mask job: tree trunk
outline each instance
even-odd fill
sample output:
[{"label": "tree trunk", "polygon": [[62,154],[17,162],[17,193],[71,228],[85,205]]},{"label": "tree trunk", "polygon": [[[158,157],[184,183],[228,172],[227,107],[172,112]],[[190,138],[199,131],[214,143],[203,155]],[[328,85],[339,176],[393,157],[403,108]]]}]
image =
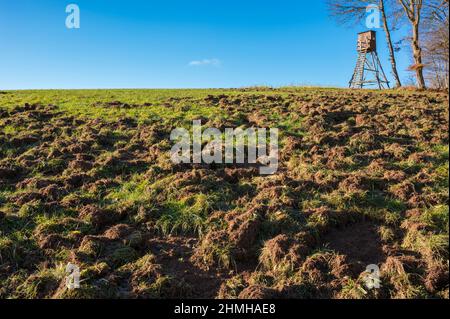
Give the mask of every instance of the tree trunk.
[{"label": "tree trunk", "polygon": [[420,21],[416,21],[412,24],[413,29],[413,33],[412,46],[414,60],[415,64],[414,68],[415,68],[417,83],[419,89],[425,89],[426,87],[425,81],[423,73],[422,52],[422,50],[419,44],[419,27]]},{"label": "tree trunk", "polygon": [[387,17],[384,4],[384,0],[379,0],[379,9],[382,15],[383,25],[386,37],[387,45],[388,45],[390,62],[391,62],[392,73],[394,77],[396,84],[397,88],[402,86],[398,72],[396,62],[395,53],[392,42],[390,29],[388,25]]},{"label": "tree trunk", "polygon": [[423,72],[424,66],[422,59],[422,51],[419,40],[420,36],[419,30],[420,26],[421,18],[421,13],[423,5],[423,0],[397,0],[403,6],[405,13],[411,24],[412,30],[412,36],[411,45],[413,53],[414,63],[411,69],[415,71],[416,77],[417,85],[419,89],[426,89],[426,85]]}]

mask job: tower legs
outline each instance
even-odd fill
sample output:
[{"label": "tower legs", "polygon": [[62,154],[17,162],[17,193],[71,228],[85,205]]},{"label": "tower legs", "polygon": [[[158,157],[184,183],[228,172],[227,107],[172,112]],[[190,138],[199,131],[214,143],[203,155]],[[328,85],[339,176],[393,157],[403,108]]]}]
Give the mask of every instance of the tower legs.
[{"label": "tower legs", "polygon": [[376,51],[369,52],[365,51],[359,51],[356,66],[354,70],[353,75],[349,83],[349,88],[363,88],[367,86],[371,86],[376,85],[379,89],[383,89],[390,88],[388,79],[387,79]]}]

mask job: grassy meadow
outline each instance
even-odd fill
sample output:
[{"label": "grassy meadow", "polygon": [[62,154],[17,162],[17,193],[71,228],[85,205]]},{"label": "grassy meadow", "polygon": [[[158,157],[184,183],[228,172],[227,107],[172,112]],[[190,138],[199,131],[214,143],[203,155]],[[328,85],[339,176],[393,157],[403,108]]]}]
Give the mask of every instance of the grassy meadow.
[{"label": "grassy meadow", "polygon": [[[0,298],[404,298],[449,298],[448,275],[449,265],[448,154],[448,94],[436,92],[404,91],[379,91],[289,87],[277,89],[255,87],[243,89],[155,90],[64,90],[0,91]],[[262,176],[255,167],[233,165],[174,164],[170,158],[170,132],[177,127],[190,128],[194,119],[201,119],[205,128],[274,127],[280,130],[280,165],[276,175]],[[67,263],[79,265],[81,273],[81,289],[68,290],[65,284]],[[373,264],[380,268],[381,288],[369,290],[364,283],[366,266]]]}]

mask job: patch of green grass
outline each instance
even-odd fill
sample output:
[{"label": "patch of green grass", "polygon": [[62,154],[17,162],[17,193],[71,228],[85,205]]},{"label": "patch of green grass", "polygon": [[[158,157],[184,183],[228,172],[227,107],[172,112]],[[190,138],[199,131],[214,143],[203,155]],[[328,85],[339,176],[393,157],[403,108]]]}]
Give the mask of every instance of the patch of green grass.
[{"label": "patch of green grass", "polygon": [[92,229],[91,225],[80,220],[73,218],[61,218],[61,216],[56,216],[54,215],[50,216],[42,215],[35,218],[36,228],[36,232],[40,234],[52,234],[57,233],[62,235],[66,235],[72,232],[78,231],[85,234],[90,232]]},{"label": "patch of green grass", "polygon": [[421,220],[434,229],[439,233],[447,233],[448,235],[449,229],[449,205],[440,205],[426,211],[420,216]]},{"label": "patch of green grass", "polygon": [[20,128],[16,127],[18,126],[11,125],[7,125],[3,127],[3,133],[7,135],[16,135],[20,132]]},{"label": "patch of green grass", "polygon": [[113,251],[108,260],[113,266],[118,267],[133,261],[137,259],[138,257],[137,251],[133,249],[134,248],[128,246],[124,246],[117,249]]},{"label": "patch of green grass", "polygon": [[62,159],[48,159],[50,160],[40,162],[35,166],[33,170],[33,174],[45,174],[43,175],[54,173],[63,172],[67,165],[67,161],[66,161]]},{"label": "patch of green grass", "polygon": [[189,197],[181,201],[176,202],[170,201],[165,204],[161,209],[161,216],[156,223],[156,227],[165,235],[169,234],[184,233],[202,234],[205,229],[207,215],[211,208],[211,204],[208,197],[204,194],[199,194],[192,197]]},{"label": "patch of green grass", "polygon": [[30,299],[50,297],[49,293],[57,287],[66,274],[64,265],[60,264],[55,268],[47,268],[39,270],[39,271],[31,276],[17,288],[17,296],[20,298]]},{"label": "patch of green grass", "polygon": [[108,194],[105,199],[117,204],[118,205],[123,205],[127,206],[143,204],[148,202],[151,198],[150,189],[149,190],[150,182],[141,176],[137,175],[133,175],[129,181],[122,183],[120,187],[115,189]]},{"label": "patch of green grass", "polygon": [[346,299],[365,299],[368,297],[368,293],[367,288],[363,287],[361,283],[350,278],[346,281],[346,282],[342,289],[340,293],[340,297]]}]

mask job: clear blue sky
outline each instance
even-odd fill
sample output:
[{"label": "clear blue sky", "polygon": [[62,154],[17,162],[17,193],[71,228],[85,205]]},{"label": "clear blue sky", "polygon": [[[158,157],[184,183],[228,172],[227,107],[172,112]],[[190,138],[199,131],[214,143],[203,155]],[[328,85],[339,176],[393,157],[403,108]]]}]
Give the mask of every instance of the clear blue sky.
[{"label": "clear blue sky", "polygon": [[[201,0],[181,1],[129,0],[125,1],[99,0],[0,0],[0,89],[69,88],[167,88],[238,87],[254,85],[301,85],[346,86],[356,62],[355,47],[356,33],[365,29],[362,25],[350,28],[337,25],[328,15],[325,0],[282,0],[278,1],[254,0],[230,0],[224,1]],[[65,27],[65,6],[71,3],[79,4],[81,12],[81,29],[70,30]],[[391,78],[383,32],[378,30],[380,53],[387,75]],[[409,58],[404,49],[399,55],[399,69],[403,79],[408,76],[407,68]]]}]

